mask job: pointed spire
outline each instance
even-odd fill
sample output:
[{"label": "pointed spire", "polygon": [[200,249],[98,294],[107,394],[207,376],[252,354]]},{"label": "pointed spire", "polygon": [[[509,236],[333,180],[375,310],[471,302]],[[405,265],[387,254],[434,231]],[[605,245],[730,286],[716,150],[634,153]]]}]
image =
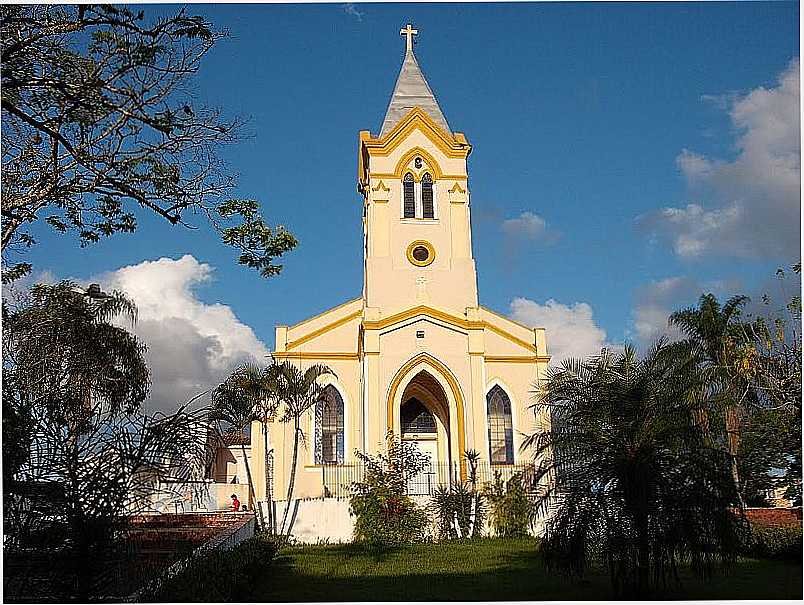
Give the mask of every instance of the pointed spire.
[{"label": "pointed spire", "polygon": [[417,106],[426,112],[440,128],[444,130],[448,135],[452,134],[447,122],[416,60],[413,50],[412,37],[419,32],[409,24],[400,31],[400,35],[406,36],[406,51],[402,66],[380,131],[380,137],[384,136],[393,129],[400,119],[412,109]]}]

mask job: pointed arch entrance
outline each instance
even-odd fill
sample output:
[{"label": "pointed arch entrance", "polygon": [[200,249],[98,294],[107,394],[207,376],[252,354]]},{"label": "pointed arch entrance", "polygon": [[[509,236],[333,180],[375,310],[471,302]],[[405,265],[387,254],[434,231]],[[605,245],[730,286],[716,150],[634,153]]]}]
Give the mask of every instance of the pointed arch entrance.
[{"label": "pointed arch entrance", "polygon": [[[405,429],[403,425],[403,406],[406,413],[405,420],[409,423],[406,429],[416,428],[410,423],[416,419],[409,417],[419,406],[431,416],[436,426],[435,437],[436,445],[425,446],[429,453],[436,451],[438,463],[458,466],[461,481],[466,481],[465,456],[465,429],[464,400],[458,383],[451,371],[442,363],[427,353],[421,353],[407,362],[398,370],[389,387],[387,403],[387,428],[395,434],[418,442],[432,441],[432,433],[428,434]],[[421,422],[429,422],[426,415]]]}]

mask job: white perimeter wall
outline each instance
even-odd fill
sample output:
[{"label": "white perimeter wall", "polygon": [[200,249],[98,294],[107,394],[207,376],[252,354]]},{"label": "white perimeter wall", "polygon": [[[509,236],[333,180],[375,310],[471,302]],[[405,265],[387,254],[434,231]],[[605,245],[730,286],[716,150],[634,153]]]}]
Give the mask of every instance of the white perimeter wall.
[{"label": "white perimeter wall", "polygon": [[[344,543],[352,541],[355,518],[349,514],[349,499],[328,498],[326,499],[312,499],[294,500],[289,511],[287,524],[290,528],[291,535],[300,543],[311,544],[326,542],[331,543]],[[276,523],[280,525],[285,508],[285,501],[276,501],[274,505]],[[534,536],[541,536],[544,531],[544,519],[537,519],[531,531]],[[430,503],[430,497],[412,497],[418,506],[425,507]],[[482,535],[494,535],[487,521]],[[268,510],[264,508],[265,517],[268,518]],[[262,506],[267,507],[267,503],[261,502]]]}]

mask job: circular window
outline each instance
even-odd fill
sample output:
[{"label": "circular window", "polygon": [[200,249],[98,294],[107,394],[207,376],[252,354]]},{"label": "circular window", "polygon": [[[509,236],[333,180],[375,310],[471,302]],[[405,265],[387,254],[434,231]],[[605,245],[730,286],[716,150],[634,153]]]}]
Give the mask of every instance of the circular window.
[{"label": "circular window", "polygon": [[415,260],[419,262],[426,262],[430,255],[429,251],[423,246],[417,246],[412,250],[412,255]]},{"label": "circular window", "polygon": [[422,240],[413,242],[408,246],[407,255],[409,262],[417,266],[426,266],[432,263],[435,257],[435,251],[430,243]]}]

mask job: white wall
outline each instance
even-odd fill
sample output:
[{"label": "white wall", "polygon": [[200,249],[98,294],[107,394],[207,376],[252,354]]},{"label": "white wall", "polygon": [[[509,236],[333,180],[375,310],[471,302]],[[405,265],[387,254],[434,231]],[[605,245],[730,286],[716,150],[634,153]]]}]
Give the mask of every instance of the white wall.
[{"label": "white wall", "polygon": [[[288,516],[288,523],[291,535],[299,542],[309,544],[324,542],[335,543],[352,542],[355,518],[349,514],[349,499],[328,498],[326,499],[315,499],[293,500]],[[274,502],[277,524],[281,523],[285,507],[285,501]],[[534,536],[541,536],[544,531],[544,519],[538,519],[531,530]],[[412,497],[418,506],[425,507],[430,503],[430,497]],[[487,522],[483,530],[483,535],[491,535],[492,531]],[[265,518],[268,518],[268,510],[264,509]],[[266,507],[265,502],[260,503]]]}]

